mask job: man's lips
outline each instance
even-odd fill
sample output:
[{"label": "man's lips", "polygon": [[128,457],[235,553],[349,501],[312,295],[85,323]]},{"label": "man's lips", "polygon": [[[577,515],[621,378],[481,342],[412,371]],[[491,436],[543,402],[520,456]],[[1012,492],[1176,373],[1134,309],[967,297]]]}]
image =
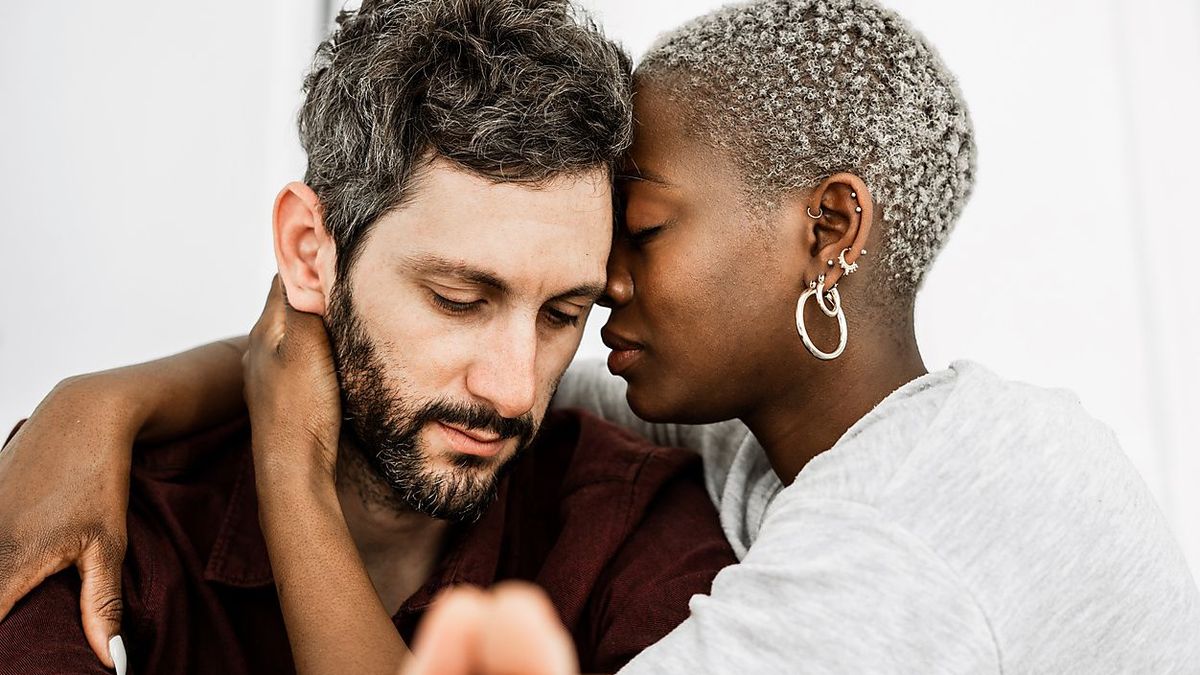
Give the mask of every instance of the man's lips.
[{"label": "man's lips", "polygon": [[637,362],[644,352],[644,346],[640,343],[625,337],[606,327],[601,331],[602,342],[612,350],[608,358],[608,369],[615,375],[620,375]]},{"label": "man's lips", "polygon": [[439,421],[435,422],[439,430],[448,441],[452,449],[459,453],[487,457],[495,456],[501,451],[507,438],[494,433],[478,429],[472,429]]}]

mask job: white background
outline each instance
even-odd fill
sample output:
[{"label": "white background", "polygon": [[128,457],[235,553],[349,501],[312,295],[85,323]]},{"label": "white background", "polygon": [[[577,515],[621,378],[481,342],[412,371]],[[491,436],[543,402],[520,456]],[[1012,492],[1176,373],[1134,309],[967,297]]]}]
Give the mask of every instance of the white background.
[{"label": "white background", "polygon": [[[935,267],[919,303],[918,333],[931,369],[968,356],[1009,377],[1076,390],[1090,411],[1111,425],[1163,507],[1200,577],[1200,452],[1191,418],[1200,412],[1200,310],[1192,261],[1200,250],[1200,221],[1194,208],[1200,177],[1200,7],[1192,0],[892,0],[892,6],[927,34],[959,77],[974,116],[980,151],[978,189],[949,246]],[[249,329],[273,271],[269,234],[269,207],[278,188],[304,171],[294,125],[301,78],[329,12],[321,0],[171,2],[126,0],[103,3],[74,1],[0,4],[0,427],[23,417],[57,381],[70,374],[147,359]],[[590,0],[604,26],[638,55],[657,33],[720,3]],[[592,321],[581,355],[600,355],[601,314]]]}]

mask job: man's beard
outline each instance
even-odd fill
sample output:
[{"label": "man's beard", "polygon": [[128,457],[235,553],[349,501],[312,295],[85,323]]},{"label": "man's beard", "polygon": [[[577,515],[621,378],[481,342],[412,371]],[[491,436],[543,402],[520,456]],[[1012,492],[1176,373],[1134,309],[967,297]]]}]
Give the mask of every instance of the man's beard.
[{"label": "man's beard", "polygon": [[[387,483],[396,501],[407,508],[437,518],[468,522],[477,521],[494,499],[502,472],[530,442],[537,430],[529,413],[519,418],[504,418],[488,406],[444,400],[412,401],[387,386],[386,368],[354,309],[347,281],[339,280],[332,289],[326,323],[331,339],[342,398],[344,431],[351,435],[352,445],[370,470]],[[420,431],[434,421],[491,432],[502,439],[517,438],[517,449],[512,458],[489,470],[492,459],[469,455],[454,455],[451,471],[440,471],[429,466],[431,459],[420,441]]]}]

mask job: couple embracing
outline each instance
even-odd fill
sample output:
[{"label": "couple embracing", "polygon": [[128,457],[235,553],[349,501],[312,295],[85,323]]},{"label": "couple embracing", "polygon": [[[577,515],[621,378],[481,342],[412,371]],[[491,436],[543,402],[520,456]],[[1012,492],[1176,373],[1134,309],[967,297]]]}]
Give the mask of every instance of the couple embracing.
[{"label": "couple embracing", "polygon": [[[1200,663],[1200,600],[1186,565],[1151,497],[1105,426],[1086,415],[1073,395],[1006,381],[969,360],[929,373],[914,337],[913,308],[922,280],[953,229],[973,187],[976,148],[964,99],[932,47],[899,17],[871,0],[759,0],[706,14],[663,36],[637,66],[566,0],[377,0],[345,13],[316,54],[298,124],[309,164],[303,181],[284,186],[272,212],[278,278],[250,337],[216,343],[162,360],[64,381],[7,441],[0,468],[0,672],[446,673],[685,672],[1189,673]],[[593,304],[608,306],[608,364],[571,363]]]}]

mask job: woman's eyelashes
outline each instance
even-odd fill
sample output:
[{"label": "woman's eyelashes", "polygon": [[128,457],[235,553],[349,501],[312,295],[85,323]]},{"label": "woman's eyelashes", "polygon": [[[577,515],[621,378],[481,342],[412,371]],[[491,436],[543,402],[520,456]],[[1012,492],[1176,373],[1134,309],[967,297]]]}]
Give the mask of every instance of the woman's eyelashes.
[{"label": "woman's eyelashes", "polygon": [[626,228],[628,240],[635,246],[640,246],[644,245],[656,237],[664,228],[665,224],[638,229],[632,228]]}]

